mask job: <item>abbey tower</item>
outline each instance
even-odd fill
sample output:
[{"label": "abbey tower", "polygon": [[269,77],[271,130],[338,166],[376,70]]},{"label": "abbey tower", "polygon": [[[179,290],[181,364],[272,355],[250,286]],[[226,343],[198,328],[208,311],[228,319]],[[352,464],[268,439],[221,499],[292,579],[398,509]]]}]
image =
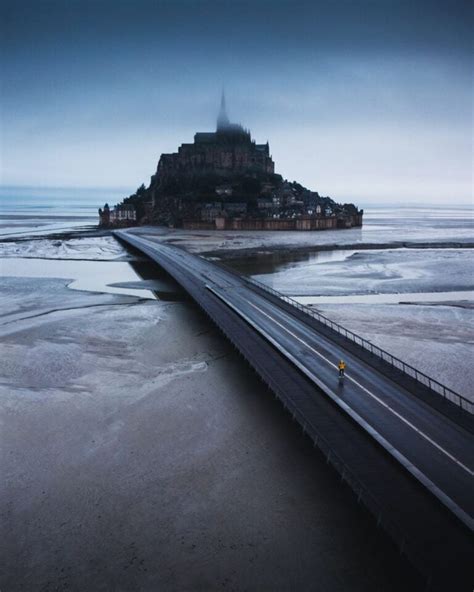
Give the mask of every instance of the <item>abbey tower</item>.
[{"label": "abbey tower", "polygon": [[227,114],[225,96],[223,92],[215,132],[199,132],[195,134],[193,143],[185,143],[180,146],[177,153],[162,154],[158,164],[156,178],[159,184],[165,182],[174,177],[193,177],[205,175],[215,175],[230,178],[243,175],[254,176],[261,174],[274,174],[274,163],[270,155],[269,144],[257,144],[252,140],[250,132],[239,124],[231,123]]}]

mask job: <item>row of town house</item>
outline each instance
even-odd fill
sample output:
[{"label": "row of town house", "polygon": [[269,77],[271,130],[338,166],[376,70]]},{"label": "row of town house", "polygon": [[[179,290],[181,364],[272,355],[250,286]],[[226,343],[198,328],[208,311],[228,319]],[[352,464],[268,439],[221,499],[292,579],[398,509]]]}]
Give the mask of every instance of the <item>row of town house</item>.
[{"label": "row of town house", "polygon": [[109,207],[107,203],[106,203],[103,209],[99,207],[99,225],[102,227],[107,227],[112,226],[116,227],[123,226],[131,226],[137,224],[136,210],[134,206],[129,204],[123,205],[118,205],[111,209]]}]

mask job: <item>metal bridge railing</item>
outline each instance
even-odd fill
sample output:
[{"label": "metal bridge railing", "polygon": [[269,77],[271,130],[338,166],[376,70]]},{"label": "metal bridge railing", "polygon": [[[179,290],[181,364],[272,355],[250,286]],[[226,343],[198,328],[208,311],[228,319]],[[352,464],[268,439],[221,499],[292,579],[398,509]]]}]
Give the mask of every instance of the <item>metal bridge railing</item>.
[{"label": "metal bridge railing", "polygon": [[463,410],[470,414],[474,414],[474,403],[461,395],[403,361],[342,326],[332,321],[323,315],[307,306],[301,304],[292,298],[283,294],[264,284],[248,276],[241,276],[245,281],[256,286],[281,299],[305,313],[349,340],[360,346],[375,356],[386,362],[430,389]]}]

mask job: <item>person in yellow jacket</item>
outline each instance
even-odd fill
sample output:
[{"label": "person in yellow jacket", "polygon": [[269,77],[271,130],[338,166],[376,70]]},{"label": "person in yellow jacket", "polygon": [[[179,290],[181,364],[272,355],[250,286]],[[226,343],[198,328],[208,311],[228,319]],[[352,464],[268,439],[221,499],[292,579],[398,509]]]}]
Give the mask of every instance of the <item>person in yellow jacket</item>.
[{"label": "person in yellow jacket", "polygon": [[346,367],[346,363],[341,359],[338,364],[339,374],[340,377],[343,377],[345,372]]}]

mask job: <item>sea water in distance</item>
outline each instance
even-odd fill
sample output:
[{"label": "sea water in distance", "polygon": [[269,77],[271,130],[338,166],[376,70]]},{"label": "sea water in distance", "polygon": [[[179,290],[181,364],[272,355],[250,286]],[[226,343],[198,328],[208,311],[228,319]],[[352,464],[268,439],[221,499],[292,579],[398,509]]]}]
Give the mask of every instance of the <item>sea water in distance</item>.
[{"label": "sea water in distance", "polygon": [[98,219],[97,210],[107,201],[112,204],[121,200],[126,193],[119,190],[93,190],[42,188],[24,188],[2,187],[0,191],[0,238],[44,235],[90,226],[96,226]]}]

